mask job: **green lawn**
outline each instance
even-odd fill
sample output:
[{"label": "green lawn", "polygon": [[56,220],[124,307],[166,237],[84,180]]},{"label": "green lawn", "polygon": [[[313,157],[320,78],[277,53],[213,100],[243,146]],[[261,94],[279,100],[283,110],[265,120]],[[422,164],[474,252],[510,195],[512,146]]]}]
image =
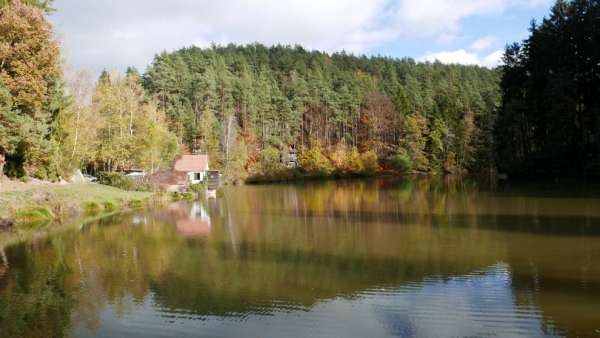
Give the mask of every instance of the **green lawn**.
[{"label": "green lawn", "polygon": [[68,212],[70,210],[80,210],[85,204],[96,203],[101,205],[106,202],[111,202],[117,205],[121,205],[129,201],[136,200],[143,200],[153,195],[149,192],[142,192],[124,191],[113,187],[97,184],[70,184],[62,186],[33,186],[29,189],[17,191],[8,191],[0,192],[0,218],[12,217],[18,211],[39,207],[45,207],[51,210],[56,210],[59,208]]}]

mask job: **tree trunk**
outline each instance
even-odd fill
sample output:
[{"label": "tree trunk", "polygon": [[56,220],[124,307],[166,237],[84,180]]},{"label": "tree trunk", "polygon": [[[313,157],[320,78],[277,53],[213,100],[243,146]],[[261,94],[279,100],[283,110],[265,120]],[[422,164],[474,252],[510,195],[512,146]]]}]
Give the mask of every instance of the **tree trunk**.
[{"label": "tree trunk", "polygon": [[79,133],[79,128],[80,114],[81,106],[78,106],[76,110],[77,111],[76,113],[75,132],[74,141],[71,158],[73,160],[75,156],[78,143]]},{"label": "tree trunk", "polygon": [[233,129],[234,117],[233,115],[229,115],[227,118],[226,126],[225,139],[225,150],[225,160],[226,166],[228,165],[229,161],[230,148],[235,141],[236,140],[232,140],[233,135],[232,133]]},{"label": "tree trunk", "polygon": [[4,167],[6,162],[5,155],[3,152],[0,152],[0,178],[3,178],[4,176]]}]

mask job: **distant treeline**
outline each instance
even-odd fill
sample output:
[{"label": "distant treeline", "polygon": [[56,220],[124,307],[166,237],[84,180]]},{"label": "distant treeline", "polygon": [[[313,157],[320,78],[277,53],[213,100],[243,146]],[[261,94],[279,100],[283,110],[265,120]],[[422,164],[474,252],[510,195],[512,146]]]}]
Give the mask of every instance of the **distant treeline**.
[{"label": "distant treeline", "polygon": [[[171,128],[189,149],[209,152],[219,168],[227,168],[231,161],[240,161],[235,156],[243,156],[242,163],[236,166],[252,173],[256,162],[260,168],[260,152],[276,150],[284,160],[291,145],[299,150],[301,155],[309,149],[317,148],[330,160],[333,153],[341,148],[363,152],[373,150],[382,164],[388,162],[419,171],[454,172],[487,168],[492,164],[492,129],[495,113],[500,103],[499,86],[500,72],[475,66],[445,65],[438,63],[417,63],[410,59],[397,59],[378,57],[359,57],[342,53],[330,55],[297,47],[281,46],[269,47],[255,45],[202,48],[193,47],[158,55],[144,76],[144,86],[158,101],[169,117]],[[233,151],[237,146],[248,151]]]}]

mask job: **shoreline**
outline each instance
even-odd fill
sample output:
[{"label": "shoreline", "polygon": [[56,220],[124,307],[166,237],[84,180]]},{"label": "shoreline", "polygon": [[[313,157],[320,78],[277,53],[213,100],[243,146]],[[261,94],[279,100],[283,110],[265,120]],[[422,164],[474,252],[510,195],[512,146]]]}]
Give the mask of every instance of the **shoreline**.
[{"label": "shoreline", "polygon": [[5,248],[22,242],[46,237],[50,234],[77,227],[82,228],[91,222],[122,213],[131,211],[131,209],[122,209],[109,212],[101,212],[96,214],[80,215],[73,215],[67,218],[59,219],[49,220],[47,226],[38,228],[23,228],[19,226],[14,227],[5,231],[0,231],[0,251]]},{"label": "shoreline", "polygon": [[358,179],[379,178],[384,178],[388,177],[397,178],[430,178],[443,176],[460,177],[478,177],[482,175],[470,173],[460,174],[456,173],[452,174],[446,173],[424,172],[414,171],[406,172],[390,169],[383,169],[373,172],[350,173],[348,172],[334,172],[330,174],[314,174],[304,173],[298,170],[286,170],[275,173],[271,175],[257,175],[247,178],[244,183],[250,185],[286,183],[303,182],[318,181]]},{"label": "shoreline", "polygon": [[381,170],[373,172],[360,172],[356,173],[335,171],[331,173],[305,173],[297,169],[288,169],[265,175],[255,175],[247,178],[244,183],[249,185],[296,182],[311,181],[341,180],[346,179],[361,179],[379,177],[388,177],[393,176],[400,177],[419,176],[420,174],[407,173],[385,170]]},{"label": "shoreline", "polygon": [[4,220],[6,230],[17,227],[32,228],[39,228],[51,222],[65,220],[87,214],[96,214],[104,212],[112,212],[132,208],[139,208],[156,194],[152,192],[125,191],[117,188],[93,183],[73,183],[64,185],[50,184],[39,184],[11,189],[0,191],[0,220]]},{"label": "shoreline", "polygon": [[[168,202],[191,201],[198,197],[190,193],[172,193],[127,191],[109,186],[92,183],[60,185],[60,192],[54,192],[53,196],[61,198],[50,204],[43,204],[33,207],[33,200],[21,205],[22,209],[14,209],[7,218],[6,203],[6,197],[7,191],[0,192],[0,221],[5,220],[11,221],[11,225],[7,227],[0,227],[0,252],[8,246],[33,239],[42,238],[52,233],[75,227],[83,228],[88,224],[95,221],[120,214],[127,213],[163,205]],[[70,189],[74,189],[78,191],[85,190],[92,193],[86,197],[82,197],[77,207],[73,205],[62,212],[53,212],[52,207],[63,206],[73,202],[71,198],[60,197],[62,193]],[[29,210],[43,207],[49,211],[49,217],[43,217],[32,219],[19,219],[16,215],[20,211]],[[9,192],[13,193],[24,193],[28,195],[38,187]],[[97,192],[107,193],[106,197],[98,197]],[[90,208],[88,203],[94,203],[95,208]],[[57,187],[48,183],[47,188],[51,186]]]}]

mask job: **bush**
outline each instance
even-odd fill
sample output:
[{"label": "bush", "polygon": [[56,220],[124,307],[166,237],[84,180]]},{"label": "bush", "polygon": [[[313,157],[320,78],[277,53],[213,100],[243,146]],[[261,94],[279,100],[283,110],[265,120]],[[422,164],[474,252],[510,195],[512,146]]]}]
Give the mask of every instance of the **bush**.
[{"label": "bush", "polygon": [[133,190],[134,186],[133,180],[121,173],[107,172],[101,172],[97,174],[98,183],[115,187],[124,190]]},{"label": "bush", "polygon": [[458,168],[458,166],[456,162],[456,155],[453,151],[449,151],[447,155],[446,159],[444,163],[444,169],[446,173],[450,173],[451,174],[456,172]]},{"label": "bush", "polygon": [[331,162],[334,167],[336,171],[343,173],[348,171],[348,163],[349,155],[347,147],[344,143],[338,143],[335,147],[334,151],[330,155]]},{"label": "bush", "polygon": [[103,209],[108,212],[110,212],[116,210],[116,206],[113,202],[107,201],[103,203]]},{"label": "bush", "polygon": [[308,174],[313,175],[329,175],[335,170],[330,160],[324,155],[319,147],[313,147],[307,151],[303,153],[300,159],[300,165],[303,170]]},{"label": "bush", "polygon": [[411,171],[413,168],[413,164],[412,160],[406,151],[402,149],[388,158],[388,161],[391,168],[407,172]]},{"label": "bush", "polygon": [[100,210],[101,209],[99,204],[95,202],[86,202],[84,203],[83,204],[83,208],[86,213],[98,213]]},{"label": "bush", "polygon": [[264,175],[268,175],[279,171],[283,169],[283,166],[281,162],[281,154],[276,148],[272,147],[267,147],[260,152],[259,159],[259,168],[260,174]]},{"label": "bush", "polygon": [[181,194],[181,199],[187,201],[193,201],[195,198],[195,194],[187,192]]},{"label": "bush", "polygon": [[128,202],[128,207],[132,209],[139,209],[143,208],[144,204],[143,201],[139,200],[132,200]]},{"label": "bush", "polygon": [[363,172],[364,170],[364,166],[359,153],[357,149],[353,148],[348,154],[347,159],[347,169],[349,173],[355,174],[359,174]]},{"label": "bush", "polygon": [[370,151],[365,152],[360,155],[360,161],[362,162],[363,170],[364,173],[373,173],[377,171],[379,169],[378,158],[377,154],[372,150],[368,150]]},{"label": "bush", "polygon": [[198,193],[204,192],[206,189],[206,188],[205,184],[200,183],[202,184],[193,184],[189,186],[189,189],[191,192]]},{"label": "bush", "polygon": [[21,222],[24,221],[34,221],[49,220],[54,218],[56,216],[48,208],[44,207],[35,207],[33,208],[27,209],[19,211],[15,214],[15,219]]}]

